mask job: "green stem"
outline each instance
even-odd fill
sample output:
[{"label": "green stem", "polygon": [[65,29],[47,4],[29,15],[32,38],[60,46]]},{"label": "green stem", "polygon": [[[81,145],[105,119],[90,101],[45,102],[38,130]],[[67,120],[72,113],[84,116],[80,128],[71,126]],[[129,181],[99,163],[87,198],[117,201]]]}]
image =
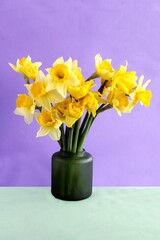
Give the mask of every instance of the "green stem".
[{"label": "green stem", "polygon": [[[113,105],[109,104],[105,106],[103,104],[101,105],[102,107],[98,109],[96,115],[96,116],[100,113],[106,110],[113,108]],[[102,106],[102,105],[103,105],[104,106]]]},{"label": "green stem", "polygon": [[26,82],[26,84],[30,84],[29,78],[25,75],[24,74],[24,78]]},{"label": "green stem", "polygon": [[79,136],[81,136],[87,121],[89,115],[88,112],[87,112],[84,118],[79,131]]},{"label": "green stem", "polygon": [[80,125],[81,119],[78,119],[75,124],[74,133],[73,145],[72,152],[75,153],[76,153],[77,149],[78,140],[79,136]]},{"label": "green stem", "polygon": [[66,141],[64,131],[64,125],[63,123],[60,127],[61,132],[61,136],[62,148],[63,151],[66,151]]},{"label": "green stem", "polygon": [[96,112],[96,115],[98,111],[105,106],[105,104],[101,104],[103,105],[100,105]]},{"label": "green stem", "polygon": [[40,107],[36,106],[35,109],[40,111],[41,113],[42,107]]},{"label": "green stem", "polygon": [[79,141],[77,151],[82,151],[83,150],[83,146],[84,142],[89,130],[92,123],[93,119],[94,118],[92,114],[90,114],[88,121],[86,125],[86,127],[81,136]]},{"label": "green stem", "polygon": [[89,78],[88,77],[86,81],[88,81],[92,79],[99,78],[99,76],[95,71]]},{"label": "green stem", "polygon": [[72,128],[68,128],[68,139],[67,150],[68,152],[72,152],[72,147],[73,133],[73,126]]},{"label": "green stem", "polygon": [[[109,103],[106,107],[105,104],[102,104],[98,109],[96,113],[96,115],[92,120],[91,125],[90,123],[90,128],[88,129],[90,129],[94,121],[100,112],[104,112],[103,111],[111,109],[113,106],[110,104]],[[105,107],[104,108],[104,106],[105,106]]]},{"label": "green stem", "polygon": [[58,140],[58,143],[60,147],[60,149],[62,149],[62,145],[61,140]]},{"label": "green stem", "polygon": [[98,93],[99,91],[102,95],[104,89],[107,82],[107,80],[105,80],[103,84],[102,84],[98,90]]},{"label": "green stem", "polygon": [[68,149],[68,139],[69,133],[69,129],[66,125],[65,133],[65,137],[66,147],[66,152]]}]

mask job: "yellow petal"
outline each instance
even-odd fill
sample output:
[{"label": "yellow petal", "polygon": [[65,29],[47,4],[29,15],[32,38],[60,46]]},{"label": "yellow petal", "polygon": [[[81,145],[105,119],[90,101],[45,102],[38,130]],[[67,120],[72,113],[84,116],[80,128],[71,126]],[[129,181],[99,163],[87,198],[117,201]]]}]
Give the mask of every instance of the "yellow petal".
[{"label": "yellow petal", "polygon": [[71,128],[73,124],[77,121],[77,118],[72,117],[67,115],[65,119],[65,123],[67,127]]},{"label": "yellow petal", "polygon": [[18,72],[17,67],[10,63],[9,62],[10,67],[17,72]]},{"label": "yellow petal", "polygon": [[152,95],[152,92],[149,90],[144,90],[146,91],[138,92],[136,94],[136,98],[139,99],[143,106],[144,105],[146,107],[148,107],[150,104],[151,99]]},{"label": "yellow petal", "polygon": [[111,64],[111,59],[108,59],[102,60],[102,56],[101,58],[100,54],[97,54],[95,57],[95,66],[97,74],[103,79],[108,80],[110,80],[112,77],[114,73],[114,70]]}]

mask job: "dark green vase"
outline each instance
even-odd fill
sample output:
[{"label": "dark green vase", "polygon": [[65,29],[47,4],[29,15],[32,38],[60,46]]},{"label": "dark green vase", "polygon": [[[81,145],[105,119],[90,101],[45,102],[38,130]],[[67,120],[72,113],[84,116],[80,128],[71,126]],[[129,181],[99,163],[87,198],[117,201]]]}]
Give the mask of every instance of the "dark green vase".
[{"label": "dark green vase", "polygon": [[84,151],[80,153],[75,154],[67,152],[60,151],[55,153],[54,153],[52,157],[52,163],[51,186],[51,191],[54,197],[64,200],[72,200],[72,201],[85,199],[89,197],[92,193],[92,172],[93,164],[92,155]]}]

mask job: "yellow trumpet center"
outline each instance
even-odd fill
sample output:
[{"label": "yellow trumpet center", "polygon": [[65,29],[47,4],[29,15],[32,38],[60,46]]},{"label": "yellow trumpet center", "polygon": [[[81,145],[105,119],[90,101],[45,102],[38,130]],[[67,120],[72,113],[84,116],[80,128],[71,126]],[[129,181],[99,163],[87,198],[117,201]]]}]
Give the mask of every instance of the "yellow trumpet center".
[{"label": "yellow trumpet center", "polygon": [[30,88],[31,94],[32,94],[34,98],[39,98],[47,93],[46,92],[46,91],[44,87],[42,82],[35,82],[34,84],[33,82],[31,89]]},{"label": "yellow trumpet center", "polygon": [[56,120],[52,114],[52,113],[48,111],[43,111],[45,112],[41,112],[39,119],[39,122],[41,126],[48,126],[49,127],[53,125],[56,121]]},{"label": "yellow trumpet center", "polygon": [[80,118],[82,115],[84,110],[84,106],[82,105],[78,102],[73,102],[69,103],[68,109],[69,113],[69,115],[76,118]]},{"label": "yellow trumpet center", "polygon": [[31,98],[25,94],[20,94],[17,99],[16,102],[16,107],[21,108],[19,107],[23,107],[30,108],[32,106],[33,102]]},{"label": "yellow trumpet center", "polygon": [[63,83],[68,80],[69,74],[67,66],[64,64],[57,64],[56,66],[51,69],[50,73],[53,78],[55,81]]}]

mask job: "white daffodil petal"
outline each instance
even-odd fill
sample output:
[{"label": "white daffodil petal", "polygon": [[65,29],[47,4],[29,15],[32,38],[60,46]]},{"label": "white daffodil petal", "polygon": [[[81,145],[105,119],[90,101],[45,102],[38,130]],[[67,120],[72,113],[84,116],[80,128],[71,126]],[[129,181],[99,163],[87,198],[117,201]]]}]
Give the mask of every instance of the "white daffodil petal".
[{"label": "white daffodil petal", "polygon": [[29,110],[23,107],[19,108],[16,108],[14,112],[14,114],[24,116],[28,114],[29,112]]},{"label": "white daffodil petal", "polygon": [[28,57],[25,59],[30,62],[31,60],[31,58],[29,54]]},{"label": "white daffodil petal", "polygon": [[119,116],[121,117],[122,116],[121,111],[119,111],[116,107],[116,110]]},{"label": "white daffodil petal", "polygon": [[72,63],[72,69],[74,69],[78,68],[78,61],[76,60],[75,59]]},{"label": "white daffodil petal", "polygon": [[30,109],[30,113],[33,115],[35,111],[35,104],[33,104]]},{"label": "white daffodil petal", "polygon": [[143,74],[141,77],[140,75],[139,81],[137,87],[138,90],[142,85],[144,78]]},{"label": "white daffodil petal", "polygon": [[34,64],[38,69],[42,64],[42,62],[35,62]]},{"label": "white daffodil petal", "polygon": [[64,99],[60,93],[55,89],[47,93],[47,96],[50,102],[53,103],[58,103],[63,101]]},{"label": "white daffodil petal", "polygon": [[57,83],[56,85],[56,89],[60,94],[63,98],[66,98],[67,94],[67,88],[65,84],[62,85]]},{"label": "white daffodil petal", "polygon": [[49,133],[49,131],[48,127],[41,126],[38,132],[37,133],[36,137],[40,137],[45,136]]},{"label": "white daffodil petal", "polygon": [[70,72],[70,77],[68,81],[68,84],[71,86],[78,86],[80,83],[79,79],[77,78],[73,72]]},{"label": "white daffodil petal", "polygon": [[28,125],[31,124],[32,120],[33,122],[33,114],[31,114],[31,113],[27,108],[21,107],[23,108],[16,108],[14,112],[14,114],[19,115],[24,117],[24,120]]},{"label": "white daffodil petal", "polygon": [[32,84],[24,84],[24,85],[27,89],[29,91],[29,93],[32,85]]},{"label": "white daffodil petal", "polygon": [[52,67],[56,66],[56,65],[64,63],[64,61],[63,57],[59,57],[52,65]]},{"label": "white daffodil petal", "polygon": [[56,83],[52,81],[51,80],[50,78],[49,81],[46,87],[46,91],[48,92],[51,91],[56,88]]},{"label": "white daffodil petal", "polygon": [[95,64],[96,66],[101,64],[102,60],[102,58],[100,54],[97,54],[95,57]]},{"label": "white daffodil petal", "polygon": [[61,135],[61,133],[59,129],[52,129],[49,133],[49,137],[54,140],[59,140]]},{"label": "white daffodil petal", "polygon": [[29,125],[32,123],[33,119],[33,115],[29,113],[30,114],[25,115],[24,118],[25,123]]},{"label": "white daffodil petal", "polygon": [[51,108],[51,104],[48,98],[46,96],[44,97],[40,97],[42,98],[38,101],[40,101],[40,105],[44,107],[46,109],[50,110]]},{"label": "white daffodil petal", "polygon": [[72,58],[70,57],[65,63],[65,65],[69,68],[67,69],[72,70]]},{"label": "white daffodil petal", "polygon": [[62,122],[61,121],[57,119],[56,123],[54,124],[54,128],[57,129],[61,126]]},{"label": "white daffodil petal", "polygon": [[17,67],[10,63],[9,62],[9,66],[15,71],[18,72],[17,69]]},{"label": "white daffodil petal", "polygon": [[36,80],[36,82],[41,81],[42,83],[45,79],[46,78],[44,73],[40,70],[37,75],[36,78],[35,82]]},{"label": "white daffodil petal", "polygon": [[147,80],[145,84],[143,85],[143,89],[147,89],[146,88],[151,81],[152,80]]}]

